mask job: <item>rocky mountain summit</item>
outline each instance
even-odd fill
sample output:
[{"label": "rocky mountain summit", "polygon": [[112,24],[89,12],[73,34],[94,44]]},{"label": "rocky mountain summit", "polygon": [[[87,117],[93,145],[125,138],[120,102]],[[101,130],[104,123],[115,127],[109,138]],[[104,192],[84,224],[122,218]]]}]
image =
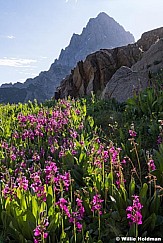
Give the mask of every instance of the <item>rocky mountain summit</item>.
[{"label": "rocky mountain summit", "polygon": [[118,24],[114,19],[110,17],[105,13],[101,12],[96,18],[91,18],[88,23],[85,29],[84,27],[81,35],[75,34],[73,34],[69,46],[64,49],[66,50],[62,50],[58,60],[56,60],[56,64],[60,64],[62,65],[69,66],[72,68],[76,65],[78,61],[83,60],[85,59],[87,55],[92,53],[103,48],[112,48],[120,46],[129,44],[130,43],[134,43],[134,39],[133,35],[129,32],[126,32],[123,27]]},{"label": "rocky mountain summit", "polygon": [[3,103],[9,102],[11,103],[24,102],[36,99],[41,102],[54,96],[54,92],[56,88],[65,77],[71,73],[71,69],[73,69],[78,62],[85,59],[87,55],[103,48],[112,48],[120,46],[129,44],[130,43],[134,43],[134,37],[130,32],[126,32],[123,27],[118,24],[115,20],[104,13],[100,13],[96,18],[91,18],[86,26],[80,35],[74,33],[69,44],[65,49],[61,51],[59,58],[55,60],[48,71],[41,72],[38,77],[27,79],[24,84],[19,83],[7,85],[5,84],[1,86],[0,91],[0,102]]},{"label": "rocky mountain summit", "polygon": [[131,44],[124,46],[118,47],[111,49],[103,49],[92,54],[87,56],[86,60],[78,62],[77,66],[72,70],[70,75],[62,81],[60,87],[57,88],[61,98],[69,95],[73,97],[81,97],[85,95],[89,95],[92,91],[95,93],[100,95],[103,99],[114,98],[121,102],[132,96],[135,91],[143,90],[144,88],[148,86],[149,74],[156,73],[163,68],[163,28],[160,28],[144,33],[141,38],[137,43]]}]

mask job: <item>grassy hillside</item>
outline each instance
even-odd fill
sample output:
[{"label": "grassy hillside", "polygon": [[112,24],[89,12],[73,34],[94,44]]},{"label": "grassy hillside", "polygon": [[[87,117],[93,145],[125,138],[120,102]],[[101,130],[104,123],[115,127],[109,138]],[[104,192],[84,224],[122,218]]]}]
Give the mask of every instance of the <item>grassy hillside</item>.
[{"label": "grassy hillside", "polygon": [[20,242],[24,243],[37,242],[86,242],[90,243],[97,242],[116,242],[116,237],[136,236],[145,237],[163,237],[163,203],[162,199],[163,191],[163,92],[162,88],[163,80],[161,75],[153,79],[153,88],[149,88],[138,96],[128,100],[125,104],[119,104],[114,100],[102,101],[93,96],[89,98],[77,100],[69,100],[49,101],[44,104],[33,103],[13,105],[0,105],[0,183],[1,187],[0,198],[0,226],[1,242]]}]

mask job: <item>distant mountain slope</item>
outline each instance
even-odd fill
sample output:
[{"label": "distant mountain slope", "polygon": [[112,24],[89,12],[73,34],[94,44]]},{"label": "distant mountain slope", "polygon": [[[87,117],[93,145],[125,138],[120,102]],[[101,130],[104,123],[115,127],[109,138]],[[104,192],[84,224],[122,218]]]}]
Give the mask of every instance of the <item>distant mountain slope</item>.
[{"label": "distant mountain slope", "polygon": [[[86,27],[82,31],[81,35],[75,34],[71,37],[70,44],[65,49],[61,51],[59,58],[53,63],[48,71],[41,72],[38,77],[27,79],[24,84],[17,83],[13,85],[8,86],[2,85],[0,89],[0,102],[9,102],[12,100],[9,96],[15,96],[14,102],[27,102],[25,101],[36,99],[41,102],[52,97],[56,88],[65,77],[70,73],[72,68],[76,65],[78,61],[84,60],[88,54],[92,53],[102,48],[112,48],[120,46],[129,44],[134,42],[134,37],[130,32],[126,32],[123,27],[118,24],[115,20],[104,13],[100,13],[96,18],[91,18],[88,23]],[[24,98],[22,98],[22,88],[23,90]],[[3,88],[5,88],[5,93],[3,89]]]}]

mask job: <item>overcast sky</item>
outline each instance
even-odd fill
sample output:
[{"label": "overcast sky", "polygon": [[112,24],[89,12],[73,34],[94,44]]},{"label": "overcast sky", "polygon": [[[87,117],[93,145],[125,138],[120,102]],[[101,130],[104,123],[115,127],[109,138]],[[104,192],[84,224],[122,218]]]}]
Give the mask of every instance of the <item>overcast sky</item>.
[{"label": "overcast sky", "polygon": [[112,17],[127,30],[131,32],[135,37],[136,40],[140,38],[141,34],[146,31],[163,26],[163,0],[67,0],[0,0],[0,84],[8,82],[22,82],[31,77],[34,77],[42,71],[48,70],[51,64],[59,55],[61,49],[67,46],[73,33],[81,33],[82,29],[87,23],[90,18],[95,17],[101,12],[105,12]]}]

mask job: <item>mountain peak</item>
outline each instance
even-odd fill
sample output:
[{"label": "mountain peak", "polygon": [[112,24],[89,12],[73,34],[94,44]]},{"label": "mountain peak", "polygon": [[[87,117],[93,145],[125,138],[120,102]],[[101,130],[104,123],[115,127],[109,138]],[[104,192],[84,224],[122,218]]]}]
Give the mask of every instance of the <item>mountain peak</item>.
[{"label": "mountain peak", "polygon": [[92,22],[93,21],[97,22],[101,22],[101,20],[104,24],[104,22],[108,24],[108,23],[112,24],[110,23],[114,23],[113,22],[118,24],[113,18],[104,12],[100,12],[95,18],[90,18],[89,22],[88,23],[91,21]]},{"label": "mountain peak", "polygon": [[[6,92],[12,90],[18,93],[22,98],[24,95],[24,102],[35,99],[35,98],[42,102],[43,101],[50,98],[54,95],[54,91],[59,84],[71,71],[76,65],[78,61],[84,60],[88,55],[101,49],[109,49],[120,46],[129,44],[134,42],[134,36],[128,32],[113,19],[103,12],[100,12],[96,18],[91,18],[88,23],[83,29],[82,34],[73,34],[69,44],[66,48],[61,50],[59,58],[55,60],[48,71],[41,72],[38,76],[32,79],[27,79],[26,82],[20,85],[19,83],[14,84],[11,88],[2,87],[0,90],[0,98],[3,101],[6,100]],[[14,98],[19,102],[19,98]],[[8,95],[8,97],[13,97],[12,95]],[[3,99],[1,98],[2,93]]]},{"label": "mountain peak", "polygon": [[[72,68],[75,66],[78,61],[83,60],[85,59],[87,55],[96,51],[100,49],[109,49],[120,46],[129,44],[134,42],[135,41],[133,36],[130,32],[126,31],[125,30],[122,26],[117,23],[112,17],[108,16],[105,12],[100,12],[96,18],[90,18],[87,24],[83,29],[82,33],[80,35],[78,34],[73,34],[72,38],[71,38],[69,46],[64,49],[66,50],[62,50],[58,60],[57,59],[57,63],[68,66]],[[71,55],[71,59],[70,61],[70,57]]]},{"label": "mountain peak", "polygon": [[100,18],[104,19],[105,18],[110,19],[114,19],[108,15],[104,12],[100,12],[97,16],[96,18],[99,19]]},{"label": "mountain peak", "polygon": [[87,27],[92,24],[94,25],[94,24],[109,25],[113,23],[113,22],[116,23],[117,23],[115,20],[104,12],[100,12],[97,16],[98,17],[92,18],[90,18],[86,27]]}]

